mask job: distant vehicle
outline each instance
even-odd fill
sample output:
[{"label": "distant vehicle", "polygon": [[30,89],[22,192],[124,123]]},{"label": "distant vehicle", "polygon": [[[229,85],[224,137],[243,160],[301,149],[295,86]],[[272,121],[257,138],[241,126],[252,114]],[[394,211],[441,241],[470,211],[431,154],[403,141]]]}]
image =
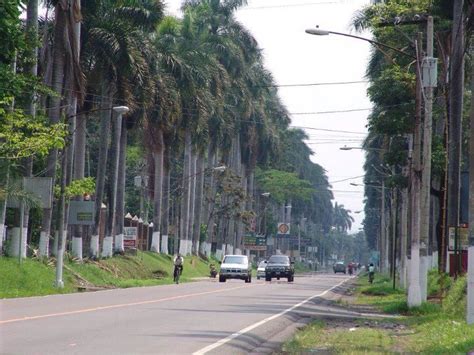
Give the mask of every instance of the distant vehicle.
[{"label": "distant vehicle", "polygon": [[336,273],[340,272],[346,274],[346,267],[344,263],[345,262],[336,262],[333,266],[334,273]]},{"label": "distant vehicle", "polygon": [[265,277],[265,270],[267,265],[267,261],[266,260],[259,262],[257,269],[257,280],[258,280]]},{"label": "distant vehicle", "polygon": [[294,282],[294,262],[289,260],[291,259],[285,255],[272,255],[268,260],[265,270],[265,280],[270,282],[272,278],[277,278],[278,281],[281,278],[287,278],[288,282]]},{"label": "distant vehicle", "polygon": [[251,282],[251,272],[252,268],[247,256],[243,255],[226,255],[223,260],[221,264],[219,275],[219,282],[224,282],[228,279],[238,279],[245,280],[246,284]]}]

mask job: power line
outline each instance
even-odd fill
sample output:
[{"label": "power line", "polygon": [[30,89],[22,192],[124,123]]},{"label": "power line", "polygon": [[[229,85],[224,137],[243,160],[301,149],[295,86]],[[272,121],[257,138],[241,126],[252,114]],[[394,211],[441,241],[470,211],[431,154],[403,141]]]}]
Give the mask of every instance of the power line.
[{"label": "power line", "polygon": [[321,131],[331,132],[342,133],[359,134],[363,135],[367,135],[367,132],[360,132],[352,131],[338,130],[328,129],[311,127],[301,126],[290,126],[290,128],[296,128],[312,130]]},{"label": "power line", "polygon": [[353,109],[337,110],[325,111],[305,112],[299,112],[289,113],[289,115],[313,115],[326,114],[343,113],[354,112],[365,111],[369,111],[373,109],[374,108],[355,108]]},{"label": "power line", "polygon": [[277,84],[273,85],[263,86],[261,87],[275,87],[279,88],[292,87],[302,87],[321,86],[342,85],[357,84],[362,83],[366,83],[370,82],[366,80],[361,80],[359,81],[352,81],[332,82],[311,83],[306,83],[286,84]]},{"label": "power line", "polygon": [[273,5],[261,6],[254,6],[244,7],[240,9],[240,11],[257,10],[265,9],[278,8],[300,7],[309,6],[321,5],[334,4],[339,3],[336,1],[327,1],[323,2],[308,3],[290,4]]},{"label": "power line", "polygon": [[365,175],[359,175],[361,176],[356,176],[342,179],[333,181],[328,182],[330,183],[330,184],[342,182],[346,181],[360,178],[365,177]]}]

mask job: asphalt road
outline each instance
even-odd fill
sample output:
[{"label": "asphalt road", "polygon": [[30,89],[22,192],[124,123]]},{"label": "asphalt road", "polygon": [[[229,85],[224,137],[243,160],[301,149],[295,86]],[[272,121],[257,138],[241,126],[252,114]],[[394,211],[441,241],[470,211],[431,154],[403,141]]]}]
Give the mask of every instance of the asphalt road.
[{"label": "asphalt road", "polygon": [[268,282],[253,280],[250,285],[236,279],[219,284],[215,279],[183,284],[141,288],[120,289],[96,292],[15,299],[0,300],[0,354],[180,354],[229,354],[268,353],[274,350],[300,326],[312,317],[331,316],[352,317],[347,311],[330,306],[325,299],[338,289],[349,277],[344,275],[324,274],[295,276],[295,282],[277,281]]}]

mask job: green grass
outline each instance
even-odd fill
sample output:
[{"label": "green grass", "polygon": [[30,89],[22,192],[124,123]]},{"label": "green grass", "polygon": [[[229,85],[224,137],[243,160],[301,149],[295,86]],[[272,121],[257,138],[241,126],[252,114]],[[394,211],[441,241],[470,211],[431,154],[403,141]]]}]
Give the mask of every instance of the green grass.
[{"label": "green grass", "polygon": [[65,275],[65,279],[66,285],[64,289],[60,290],[54,287],[54,284],[56,276],[54,267],[40,261],[28,259],[22,261],[21,266],[16,258],[0,257],[0,298],[11,298],[20,297],[39,296],[60,293],[66,293],[73,292],[72,279],[71,275]]},{"label": "green grass", "polygon": [[[428,278],[428,294],[437,295],[447,292],[442,307],[439,303],[424,302],[418,307],[407,308],[405,290],[394,290],[390,292],[385,288],[388,280],[382,277],[371,286],[365,285],[363,279],[358,280],[357,292],[358,296],[357,303],[369,304],[377,307],[387,313],[398,313],[406,316],[399,321],[411,329],[412,333],[404,337],[403,342],[406,352],[420,352],[432,354],[465,353],[474,349],[474,327],[468,326],[465,320],[466,298],[465,299],[466,278],[460,278],[454,282],[444,275],[440,275],[436,272],[430,271]],[[380,290],[387,291],[384,295]],[[398,338],[399,343],[403,341]],[[440,286],[444,288],[448,287],[447,291]]]},{"label": "green grass", "polygon": [[356,290],[357,304],[371,305],[386,313],[397,313],[404,317],[379,320],[380,322],[393,324],[399,326],[398,330],[387,329],[383,327],[367,327],[362,319],[354,322],[354,328],[350,331],[347,324],[340,324],[334,321],[328,326],[319,321],[311,324],[299,331],[294,338],[284,345],[283,350],[292,354],[296,354],[324,349],[332,353],[342,354],[365,353],[400,353],[453,354],[464,354],[474,350],[474,327],[467,325],[465,320],[466,292],[466,278],[460,278],[453,282],[444,275],[440,275],[436,272],[429,272],[429,285],[428,289],[430,295],[447,294],[442,303],[436,302],[424,302],[420,307],[408,308],[406,300],[405,290],[393,288],[389,279],[383,275],[377,275],[373,284],[369,284],[366,275],[362,275],[357,281]]},{"label": "green grass", "polygon": [[[74,261],[65,261],[64,276],[65,289],[59,290],[53,287],[55,279],[55,266],[53,262],[48,263],[36,260],[25,259],[20,266],[16,259],[1,257],[0,262],[0,298],[9,298],[74,292],[78,290],[78,286],[115,287],[123,288],[130,287],[159,285],[172,283],[173,263],[171,256],[147,252],[140,252],[135,256],[118,256],[108,259],[78,263]],[[196,257],[185,257],[184,270],[180,281],[187,282],[194,278],[209,277],[209,262]]]},{"label": "green grass", "polygon": [[342,328],[329,331],[325,328],[325,323],[321,321],[315,321],[297,333],[293,339],[284,344],[283,351],[293,354],[300,354],[306,352],[313,352],[316,350],[325,350],[331,353],[344,354],[352,354],[356,353],[373,354],[387,353],[393,351],[394,341],[389,335],[389,331],[369,328],[352,328],[352,330]]}]

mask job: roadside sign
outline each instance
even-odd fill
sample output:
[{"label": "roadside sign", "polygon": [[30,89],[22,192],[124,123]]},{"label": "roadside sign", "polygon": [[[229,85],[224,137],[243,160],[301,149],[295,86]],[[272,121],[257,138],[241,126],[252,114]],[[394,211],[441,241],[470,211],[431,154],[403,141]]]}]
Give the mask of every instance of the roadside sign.
[{"label": "roadside sign", "polygon": [[68,224],[73,225],[94,225],[95,205],[95,201],[69,201],[69,215]]},{"label": "roadside sign", "polygon": [[289,237],[290,233],[290,224],[288,223],[278,223],[277,236],[278,237]]},{"label": "roadside sign", "polygon": [[137,241],[138,227],[124,227],[124,248],[136,248],[137,246]]},{"label": "roadside sign", "polygon": [[244,248],[250,250],[266,250],[267,248],[266,241],[266,237],[263,235],[256,235],[252,233],[244,236],[243,245],[244,243]]},{"label": "roadside sign", "polygon": [[[43,208],[52,208],[52,177],[24,177],[22,181],[23,189],[32,195],[38,204],[38,207]],[[18,199],[11,198],[7,200],[7,207],[12,208],[20,208],[20,203]]]},{"label": "roadside sign", "polygon": [[[469,235],[469,228],[467,227],[458,227],[458,250],[468,250],[469,243],[468,239]],[[456,250],[455,249],[455,239],[456,227],[449,227],[449,240],[448,247],[450,251]]]}]

